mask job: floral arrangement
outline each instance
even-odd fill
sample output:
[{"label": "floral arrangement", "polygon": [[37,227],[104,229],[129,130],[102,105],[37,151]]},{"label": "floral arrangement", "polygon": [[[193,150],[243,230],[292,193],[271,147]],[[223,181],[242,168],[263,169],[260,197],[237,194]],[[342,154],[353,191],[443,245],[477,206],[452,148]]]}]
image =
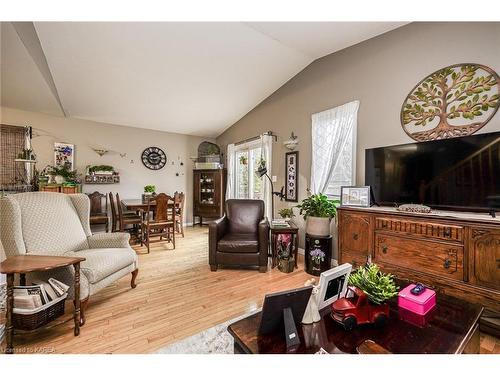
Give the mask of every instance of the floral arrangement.
[{"label": "floral arrangement", "polygon": [[311,258],[314,263],[319,263],[323,261],[325,257],[326,254],[320,249],[318,248],[313,248],[315,249],[311,250],[309,254],[310,254]]}]

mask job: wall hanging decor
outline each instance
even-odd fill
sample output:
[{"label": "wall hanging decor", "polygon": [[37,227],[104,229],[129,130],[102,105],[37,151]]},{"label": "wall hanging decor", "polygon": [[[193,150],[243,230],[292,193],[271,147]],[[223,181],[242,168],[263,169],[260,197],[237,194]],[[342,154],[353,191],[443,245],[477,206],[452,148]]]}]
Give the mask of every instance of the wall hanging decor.
[{"label": "wall hanging decor", "polygon": [[287,152],[285,158],[286,159],[285,164],[286,168],[285,179],[285,183],[286,187],[285,192],[285,200],[288,201],[297,202],[298,200],[298,150],[293,152]]},{"label": "wall hanging decor", "polygon": [[417,141],[425,141],[449,138],[469,135],[474,133],[485,125],[495,114],[498,109],[499,103],[500,82],[498,74],[490,68],[481,64],[464,63],[449,66],[441,69],[427,76],[414,87],[405,99],[401,111],[401,123],[404,130],[410,137]]},{"label": "wall hanging decor", "polygon": [[72,144],[62,143],[56,142],[54,145],[54,167],[65,167],[67,170],[72,171],[74,170],[74,158],[75,146]]},{"label": "wall hanging decor", "polygon": [[141,158],[144,165],[149,169],[154,170],[158,170],[162,168],[166,165],[167,159],[165,152],[161,149],[157,147],[153,146],[145,149],[142,154]]}]

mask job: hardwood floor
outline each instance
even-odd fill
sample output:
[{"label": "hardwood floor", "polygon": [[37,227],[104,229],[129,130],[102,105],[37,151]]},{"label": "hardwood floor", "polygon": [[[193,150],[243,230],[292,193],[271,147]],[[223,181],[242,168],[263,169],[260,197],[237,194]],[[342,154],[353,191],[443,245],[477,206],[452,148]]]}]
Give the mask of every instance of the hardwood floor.
[{"label": "hardwood floor", "polygon": [[[71,353],[148,353],[250,311],[261,306],[264,295],[271,292],[301,286],[310,276],[303,271],[301,261],[299,269],[290,274],[285,274],[275,269],[265,273],[249,270],[222,269],[214,273],[209,270],[207,237],[208,229],[204,228],[188,228],[185,232],[185,238],[176,237],[176,250],[171,250],[171,244],[156,244],[151,247],[151,253],[146,255],[146,248],[135,247],[139,255],[139,272],[136,289],[131,289],[129,276],[91,297],[87,313],[87,323],[82,327],[80,337],[74,337],[71,318],[72,306],[68,304],[63,324],[32,334],[15,335],[15,344],[18,352]],[[481,353],[500,353],[500,340],[483,334],[481,340]]]}]

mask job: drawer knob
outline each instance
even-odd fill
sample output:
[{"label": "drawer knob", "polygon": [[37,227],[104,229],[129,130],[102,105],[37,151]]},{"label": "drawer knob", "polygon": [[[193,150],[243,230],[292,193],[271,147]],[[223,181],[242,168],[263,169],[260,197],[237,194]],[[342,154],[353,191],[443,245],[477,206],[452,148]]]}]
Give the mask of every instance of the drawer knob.
[{"label": "drawer knob", "polygon": [[449,269],[451,265],[451,261],[449,259],[445,259],[444,264],[443,262],[443,266],[445,269]]},{"label": "drawer knob", "polygon": [[381,249],[382,247],[382,251],[385,255],[386,254],[388,250],[388,246],[386,244],[382,244]]},{"label": "drawer knob", "polygon": [[445,228],[444,231],[444,237],[449,237],[447,238],[451,237],[451,228]]},{"label": "drawer knob", "polygon": [[354,241],[355,240],[358,240],[359,236],[357,233],[353,233],[352,237]]}]

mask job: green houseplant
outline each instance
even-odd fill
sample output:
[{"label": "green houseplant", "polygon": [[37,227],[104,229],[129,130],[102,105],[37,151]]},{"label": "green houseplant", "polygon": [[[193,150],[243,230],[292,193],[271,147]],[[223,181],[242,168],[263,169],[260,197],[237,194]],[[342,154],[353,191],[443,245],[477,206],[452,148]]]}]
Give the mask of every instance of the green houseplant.
[{"label": "green houseplant", "polygon": [[297,207],[300,209],[300,213],[306,221],[306,231],[308,234],[320,236],[328,236],[330,233],[330,223],[337,213],[337,208],[341,201],[329,199],[326,195],[320,193],[311,195],[303,200]]},{"label": "green houseplant", "polygon": [[146,185],[144,188],[144,193],[151,193],[149,194],[155,193],[156,188],[155,185]]},{"label": "green houseplant", "polygon": [[59,166],[47,166],[46,169],[48,175],[54,176],[56,184],[61,184],[66,182],[73,183],[78,183],[77,171],[75,170],[71,171],[66,165],[58,167]]},{"label": "green houseplant", "polygon": [[283,208],[279,210],[278,213],[281,217],[281,218],[286,219],[291,219],[296,216],[295,215],[293,211],[293,208]]},{"label": "green houseplant", "polygon": [[398,288],[395,284],[393,275],[381,272],[378,266],[372,263],[364,266],[360,266],[357,270],[350,274],[349,279],[349,284],[362,290],[367,296],[370,302],[377,305],[383,304],[388,300],[398,294]]},{"label": "green houseplant", "polygon": [[88,170],[89,174],[95,174],[93,173],[100,174],[112,174],[114,171],[114,167],[107,165],[96,165],[95,166],[91,166]]}]

